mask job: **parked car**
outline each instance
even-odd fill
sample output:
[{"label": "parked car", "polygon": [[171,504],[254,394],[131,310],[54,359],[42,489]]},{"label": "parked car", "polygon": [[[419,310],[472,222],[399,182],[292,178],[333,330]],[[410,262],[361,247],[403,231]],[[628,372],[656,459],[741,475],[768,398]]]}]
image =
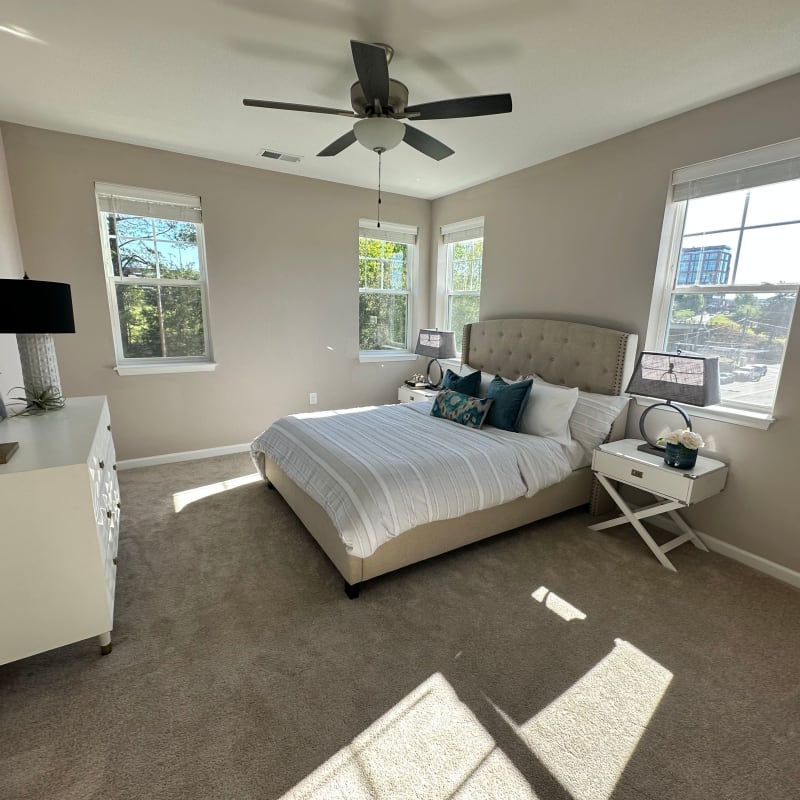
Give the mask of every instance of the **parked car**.
[{"label": "parked car", "polygon": [[767,369],[765,365],[749,365],[744,367],[734,370],[734,379],[741,382],[748,381],[759,381],[766,373]]},{"label": "parked car", "polygon": [[736,380],[735,376],[733,372],[721,372],[719,377],[721,385],[729,384],[734,382]]}]

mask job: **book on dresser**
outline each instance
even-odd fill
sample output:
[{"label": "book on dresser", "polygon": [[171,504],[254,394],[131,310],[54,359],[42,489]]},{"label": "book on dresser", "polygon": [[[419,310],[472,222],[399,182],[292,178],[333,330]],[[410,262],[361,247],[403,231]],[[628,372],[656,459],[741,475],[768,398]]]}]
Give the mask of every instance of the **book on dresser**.
[{"label": "book on dresser", "polygon": [[3,422],[3,435],[18,442],[19,448],[8,463],[0,465],[0,609],[0,664],[96,636],[104,653],[110,652],[119,529],[120,501],[108,403],[104,396],[68,398],[64,408],[39,415],[12,418]]}]

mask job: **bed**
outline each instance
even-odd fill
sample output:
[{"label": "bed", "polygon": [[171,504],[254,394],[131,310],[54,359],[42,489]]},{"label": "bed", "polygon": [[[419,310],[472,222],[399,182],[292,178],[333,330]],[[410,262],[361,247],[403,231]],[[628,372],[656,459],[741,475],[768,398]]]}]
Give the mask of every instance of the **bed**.
[{"label": "bed", "polygon": [[[362,582],[494,535],[588,503],[593,514],[604,510],[605,494],[594,479],[589,466],[591,453],[572,465],[559,480],[529,496],[523,494],[501,502],[459,516],[417,524],[373,548],[356,546],[333,524],[336,515],[317,481],[303,477],[290,463],[281,468],[265,443],[271,430],[280,423],[300,426],[295,417],[320,415],[298,415],[280,420],[253,441],[251,451],[255,464],[268,486],[278,491],[344,578],[345,590],[349,598],[357,598]],[[602,406],[604,442],[624,437],[627,407],[622,394],[634,365],[637,335],[581,323],[544,319],[498,319],[465,325],[462,346],[462,364],[467,368],[515,381],[521,375],[535,375],[542,383],[579,389],[585,420]],[[408,444],[419,458],[436,451],[437,446],[420,447],[421,410],[408,408],[391,412],[394,416],[403,415],[415,439]],[[351,411],[326,412],[325,425],[337,425],[341,422],[333,416],[364,417]],[[485,428],[475,434],[488,433],[486,448],[492,447],[490,431]],[[614,405],[614,412],[605,411],[605,399]],[[374,410],[388,419],[389,412],[379,408]],[[508,476],[498,481],[498,485],[512,482]],[[441,420],[434,424],[461,427]],[[337,429],[332,428],[331,438],[338,436]]]}]

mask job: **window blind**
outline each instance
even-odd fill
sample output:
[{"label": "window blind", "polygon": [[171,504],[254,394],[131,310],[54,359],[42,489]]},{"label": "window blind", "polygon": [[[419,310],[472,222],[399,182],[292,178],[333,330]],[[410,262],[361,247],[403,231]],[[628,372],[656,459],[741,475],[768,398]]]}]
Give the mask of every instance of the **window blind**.
[{"label": "window blind", "polygon": [[95,183],[95,190],[99,211],[126,215],[166,219],[185,222],[202,223],[201,200],[199,196],[194,196],[148,190],[111,184]]},{"label": "window blind", "polygon": [[681,201],[800,178],[800,138],[754,150],[678,169],[672,172],[672,201]]},{"label": "window blind", "polygon": [[480,217],[457,223],[441,226],[440,231],[444,245],[458,242],[484,237],[484,218]]},{"label": "window blind", "polygon": [[414,226],[401,225],[399,224],[382,222],[379,229],[375,220],[359,220],[359,235],[360,237],[411,245],[415,245],[417,241],[418,228]]}]

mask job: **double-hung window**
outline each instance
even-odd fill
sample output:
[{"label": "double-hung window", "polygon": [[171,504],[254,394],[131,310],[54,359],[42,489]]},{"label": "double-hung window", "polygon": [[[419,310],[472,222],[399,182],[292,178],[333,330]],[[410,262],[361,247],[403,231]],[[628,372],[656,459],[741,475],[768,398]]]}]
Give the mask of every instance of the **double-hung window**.
[{"label": "double-hung window", "polygon": [[800,283],[800,139],[680,169],[673,172],[648,334],[649,348],[717,356],[721,366],[721,406],[767,417],[772,414]]},{"label": "double-hung window", "polygon": [[416,256],[417,228],[384,222],[379,229],[376,223],[361,219],[359,227],[359,349],[362,356],[373,353],[385,357],[393,352],[397,354],[411,352],[410,342],[412,278]]},{"label": "double-hung window", "polygon": [[200,197],[98,183],[95,187],[118,372],[131,372],[212,368],[208,323],[207,285]]},{"label": "double-hung window", "polygon": [[475,322],[479,319],[483,250],[484,224],[483,218],[478,218],[441,227],[441,232],[444,261],[444,291],[442,292],[443,312],[442,316],[444,329],[454,331],[456,336],[456,347],[460,353],[462,332],[465,324]]}]

